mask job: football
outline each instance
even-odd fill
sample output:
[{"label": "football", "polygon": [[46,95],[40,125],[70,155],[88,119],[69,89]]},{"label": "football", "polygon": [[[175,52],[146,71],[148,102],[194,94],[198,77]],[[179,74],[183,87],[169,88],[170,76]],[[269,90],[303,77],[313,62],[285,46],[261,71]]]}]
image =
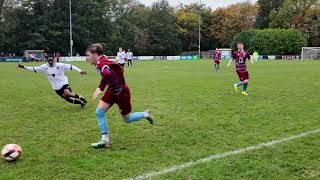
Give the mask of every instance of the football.
[{"label": "football", "polygon": [[16,144],[8,144],[6,145],[5,145],[1,151],[1,156],[7,161],[14,161],[18,159],[22,152],[22,150],[20,146]]}]

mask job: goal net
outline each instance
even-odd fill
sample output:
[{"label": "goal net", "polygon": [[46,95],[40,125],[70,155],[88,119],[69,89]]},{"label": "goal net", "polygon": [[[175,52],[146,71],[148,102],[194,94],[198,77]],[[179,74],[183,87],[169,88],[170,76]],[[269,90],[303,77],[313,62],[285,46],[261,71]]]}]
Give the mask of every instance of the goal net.
[{"label": "goal net", "polygon": [[302,50],[301,55],[301,59],[304,60],[316,60],[314,59],[320,60],[320,47],[303,47]]}]

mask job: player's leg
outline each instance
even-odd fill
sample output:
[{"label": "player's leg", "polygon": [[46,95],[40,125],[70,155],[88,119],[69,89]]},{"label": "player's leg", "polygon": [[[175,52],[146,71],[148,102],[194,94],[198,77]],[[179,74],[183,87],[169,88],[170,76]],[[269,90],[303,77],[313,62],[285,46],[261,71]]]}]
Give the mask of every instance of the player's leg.
[{"label": "player's leg", "polygon": [[132,65],[132,60],[131,59],[129,60],[131,67]]},{"label": "player's leg", "polygon": [[101,133],[101,140],[95,143],[92,143],[91,146],[95,148],[106,148],[111,146],[108,133],[108,125],[106,113],[108,109],[113,105],[108,103],[107,103],[102,100],[100,100],[98,105],[96,109],[96,116],[98,123],[99,128]]},{"label": "player's leg", "polygon": [[236,93],[238,92],[238,88],[239,86],[243,86],[245,84],[244,80],[245,80],[243,73],[243,71],[237,71],[239,70],[236,71],[240,80],[239,82],[234,84],[233,87],[234,85],[234,89]]},{"label": "player's leg", "polygon": [[87,103],[87,99],[86,101],[85,97],[82,96],[77,94],[71,90],[70,85],[68,89],[64,89],[64,95],[67,96],[75,98],[80,99],[82,102]]},{"label": "player's leg", "polygon": [[69,87],[71,86],[66,86],[66,89],[64,89],[63,96],[65,100],[71,103],[76,104],[80,104],[82,108],[84,108],[87,102],[85,98],[76,94],[77,93],[72,92],[71,88]]},{"label": "player's leg", "polygon": [[131,103],[131,99],[130,90],[127,88],[126,87],[119,97],[116,103],[118,104],[120,111],[121,114],[123,118],[126,123],[130,123],[141,120],[145,118],[149,121],[150,124],[153,124],[153,116],[150,110],[147,110],[143,112],[136,112],[130,113],[132,109]]},{"label": "player's leg", "polygon": [[66,96],[64,93],[64,92],[66,88],[71,88],[67,85],[64,85],[61,89],[57,90],[55,90],[56,94],[60,96],[60,97],[64,99],[68,102],[74,104],[81,104],[81,103],[77,101],[76,102],[74,98]]},{"label": "player's leg", "polygon": [[246,70],[244,73],[244,79],[246,79],[242,82],[244,82],[243,87],[242,94],[246,96],[248,95],[246,92],[248,86],[249,78],[249,74]]},{"label": "player's leg", "polygon": [[213,60],[212,64],[213,63],[214,70],[216,71],[216,64],[214,60]]}]

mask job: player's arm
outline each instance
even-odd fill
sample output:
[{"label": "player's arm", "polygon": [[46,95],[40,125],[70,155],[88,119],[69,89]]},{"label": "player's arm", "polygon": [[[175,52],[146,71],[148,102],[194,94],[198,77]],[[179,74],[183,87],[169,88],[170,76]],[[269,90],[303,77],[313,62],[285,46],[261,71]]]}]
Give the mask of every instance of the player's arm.
[{"label": "player's arm", "polygon": [[37,66],[31,67],[25,66],[21,64],[18,64],[18,68],[25,69],[27,71],[33,72],[36,73],[40,72],[43,73],[44,71],[42,66]]},{"label": "player's arm", "polygon": [[71,70],[79,72],[81,75],[84,75],[88,73],[84,70],[81,70],[81,69],[73,65],[67,64],[63,64],[63,67],[65,71],[73,71]]},{"label": "player's arm", "polygon": [[94,92],[92,96],[92,99],[95,100],[104,90],[108,83],[109,79],[109,77],[110,77],[108,72],[106,71],[108,70],[104,70],[102,77],[102,78],[98,87]]},{"label": "player's arm", "polygon": [[249,52],[246,53],[248,53],[248,57],[250,60],[251,64],[254,64],[253,58],[254,59],[252,55],[251,57]]},{"label": "player's arm", "polygon": [[233,58],[231,58],[228,63],[227,66],[227,68],[230,66],[233,60]]}]

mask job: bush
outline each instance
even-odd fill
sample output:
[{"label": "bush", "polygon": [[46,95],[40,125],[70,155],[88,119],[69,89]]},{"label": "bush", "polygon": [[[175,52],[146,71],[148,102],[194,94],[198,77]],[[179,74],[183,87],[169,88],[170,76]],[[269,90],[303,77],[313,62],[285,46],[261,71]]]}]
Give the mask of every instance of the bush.
[{"label": "bush", "polygon": [[270,29],[258,30],[255,29],[243,31],[235,36],[231,45],[232,48],[235,48],[238,41],[242,41],[244,44],[246,49],[249,49],[251,53],[256,49],[260,54],[267,55],[291,55],[300,54],[302,47],[306,45],[306,38],[302,34],[302,33],[296,30],[292,29]]},{"label": "bush", "polygon": [[236,50],[238,41],[239,42],[242,42],[244,45],[246,49],[247,47],[249,51],[252,52],[254,51],[254,49],[251,44],[251,38],[256,35],[259,30],[255,29],[250,29],[252,30],[245,30],[240,33],[236,34],[233,39],[231,43],[231,48],[234,50]]}]

